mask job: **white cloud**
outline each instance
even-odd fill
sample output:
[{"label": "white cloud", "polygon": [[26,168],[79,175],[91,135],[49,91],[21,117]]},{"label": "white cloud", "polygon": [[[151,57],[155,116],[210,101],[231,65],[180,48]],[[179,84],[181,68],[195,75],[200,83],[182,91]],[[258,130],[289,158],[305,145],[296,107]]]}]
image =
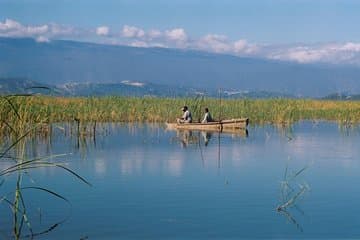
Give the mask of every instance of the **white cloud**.
[{"label": "white cloud", "polygon": [[8,31],[21,28],[22,26],[21,24],[11,19],[7,19],[3,22],[5,23],[0,22],[0,31]]},{"label": "white cloud", "polygon": [[199,39],[196,45],[200,49],[206,51],[210,51],[218,53],[223,53],[239,55],[246,55],[257,54],[259,47],[255,44],[251,44],[246,41],[247,40],[241,39],[234,42],[230,41],[225,35],[209,34]]},{"label": "white cloud", "polygon": [[0,22],[0,36],[5,37],[30,37],[35,39],[40,42],[48,41],[52,38],[73,37],[80,33],[73,27],[68,27],[53,23],[41,25],[24,25],[14,20],[10,19],[6,19],[4,22]]},{"label": "white cloud", "polygon": [[51,35],[56,37],[69,36],[79,35],[81,31],[77,29],[74,27],[61,25],[53,23],[52,23],[48,25],[50,25],[50,27]]},{"label": "white cloud", "polygon": [[297,50],[293,51],[290,51],[288,54],[288,60],[292,60],[297,61],[301,63],[306,63],[318,61],[322,59],[326,53],[318,50]]},{"label": "white cloud", "polygon": [[18,22],[11,19],[7,19],[3,22],[0,22],[0,36],[17,37],[28,37],[40,35],[45,34],[49,31],[49,26],[47,25],[33,26],[24,26]]},{"label": "white cloud", "polygon": [[355,43],[349,42],[340,47],[340,50],[347,51],[349,51],[360,52],[360,43]]},{"label": "white cloud", "polygon": [[360,65],[360,43],[347,42],[342,44],[338,43],[327,44],[307,45],[288,47],[283,47],[272,51],[270,50],[268,54],[264,55],[266,57],[272,59],[290,61],[294,61],[300,63],[313,63],[320,62],[324,63],[341,64],[356,64]]},{"label": "white cloud", "polygon": [[249,55],[253,54],[257,54],[260,49],[260,47],[256,44],[248,43],[248,41],[244,39],[242,39],[235,41],[233,44],[233,51],[238,54],[249,54]]},{"label": "white cloud", "polygon": [[269,54],[268,58],[278,60],[295,61],[301,63],[309,63],[313,62],[318,61],[324,58],[328,53],[326,50],[320,49],[313,49],[307,46],[297,46],[299,47],[295,47],[280,49],[279,51],[272,53]]},{"label": "white cloud", "polygon": [[25,32],[30,36],[35,35],[46,34],[49,30],[49,26],[47,25],[44,25],[40,26],[35,26],[33,27],[29,26],[25,27]]},{"label": "white cloud", "polygon": [[234,48],[235,52],[241,52],[246,49],[248,44],[246,40],[242,39],[240,40],[239,40],[235,42],[234,43]]},{"label": "white cloud", "polygon": [[154,29],[150,30],[147,34],[149,37],[151,39],[159,38],[163,36],[163,33],[161,31]]},{"label": "white cloud", "polygon": [[105,26],[99,26],[101,27],[97,27],[96,30],[96,34],[100,36],[107,36],[109,33],[109,27]]},{"label": "white cloud", "polygon": [[286,61],[292,61],[300,63],[321,63],[344,64],[355,64],[360,66],[360,42],[305,44],[269,45],[261,45],[242,39],[234,41],[230,39],[226,35],[210,34],[195,39],[190,37],[183,28],[175,28],[162,31],[157,29],[151,29],[146,31],[138,27],[128,25],[124,25],[121,31],[115,34],[110,31],[109,27],[105,25],[99,26],[94,29],[84,29],[74,26],[68,26],[55,23],[51,23],[35,25],[26,25],[12,19],[6,19],[0,22],[0,37],[29,37],[34,39],[38,42],[48,42],[52,39],[69,39],[83,41],[88,41],[93,38],[97,42],[116,45],[126,45],[138,47],[151,47],[174,48],[194,49],[218,53],[230,54],[238,56],[243,56],[263,58]]},{"label": "white cloud", "polygon": [[122,30],[122,36],[128,38],[141,38],[145,36],[145,31],[140,28],[138,28],[134,26],[125,25]]},{"label": "white cloud", "polygon": [[176,28],[174,29],[165,31],[165,36],[166,36],[168,40],[180,42],[184,42],[187,41],[188,38],[186,33],[184,29],[182,28]]},{"label": "white cloud", "polygon": [[203,50],[209,50],[218,53],[226,53],[231,51],[231,45],[228,41],[227,37],[223,35],[212,34],[208,34],[200,39],[197,44],[198,47]]}]

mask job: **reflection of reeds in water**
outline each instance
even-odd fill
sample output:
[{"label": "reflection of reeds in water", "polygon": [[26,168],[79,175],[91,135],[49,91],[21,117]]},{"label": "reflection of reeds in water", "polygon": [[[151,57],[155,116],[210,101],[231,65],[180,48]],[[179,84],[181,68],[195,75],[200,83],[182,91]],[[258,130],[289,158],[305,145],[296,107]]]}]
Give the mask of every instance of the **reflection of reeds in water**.
[{"label": "reflection of reeds in water", "polygon": [[[28,158],[30,149],[29,146],[29,136],[36,133],[40,128],[44,127],[44,123],[42,120],[38,121],[31,119],[29,122],[29,112],[23,110],[23,105],[18,102],[13,102],[11,96],[0,97],[2,109],[6,114],[0,116],[2,137],[4,140],[2,143],[3,150],[0,154],[0,160],[10,160],[14,163],[9,167],[0,170],[0,176],[2,185],[6,183],[7,177],[16,175],[15,188],[14,192],[7,194],[3,194],[0,198],[0,203],[6,204],[11,208],[13,219],[13,223],[12,236],[14,239],[29,238],[44,234],[52,230],[61,224],[65,219],[50,225],[41,230],[33,229],[31,218],[28,214],[27,204],[23,192],[28,190],[45,192],[45,193],[69,203],[65,197],[49,189],[34,184],[31,186],[23,186],[24,178],[30,175],[31,170],[42,168],[59,168],[66,171],[79,180],[89,185],[90,183],[73,171],[60,163],[53,162],[51,159],[64,155],[54,155],[47,157],[38,157],[31,159]],[[26,101],[22,104],[27,105]],[[9,115],[13,118],[8,119]],[[47,131],[40,131],[43,133]]]},{"label": "reflection of reeds in water", "polygon": [[281,191],[281,198],[280,203],[275,210],[283,215],[292,223],[302,232],[303,230],[301,226],[295,218],[292,213],[292,208],[303,214],[305,213],[300,209],[298,205],[298,201],[303,197],[305,193],[311,189],[307,183],[299,183],[297,179],[308,167],[308,165],[298,171],[289,174],[286,166],[283,180],[280,187]]}]

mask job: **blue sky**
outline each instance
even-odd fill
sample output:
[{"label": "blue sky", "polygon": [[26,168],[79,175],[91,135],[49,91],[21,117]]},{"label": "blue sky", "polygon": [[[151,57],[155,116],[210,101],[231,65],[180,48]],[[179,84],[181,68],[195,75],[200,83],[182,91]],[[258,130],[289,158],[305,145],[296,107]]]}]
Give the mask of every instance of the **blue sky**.
[{"label": "blue sky", "polygon": [[183,28],[192,35],[196,37],[210,33],[223,34],[233,39],[244,38],[261,43],[319,42],[328,41],[356,41],[360,39],[360,31],[356,31],[357,25],[360,21],[360,1],[354,0],[247,0],[220,0],[216,1],[204,0],[145,0],[141,1],[133,0],[56,0],[0,0],[0,13],[1,19],[10,18],[25,24],[42,24],[51,22],[82,27],[95,27],[99,25],[106,25],[116,28],[125,25],[133,25],[145,28],[167,29],[179,27]]},{"label": "blue sky", "polygon": [[[69,39],[145,47],[157,46],[183,48],[191,48],[231,54],[260,56],[277,59],[288,59],[300,57],[300,61],[322,60],[327,61],[338,58],[339,49],[343,51],[353,50],[360,51],[360,31],[357,31],[357,25],[360,21],[360,1],[354,0],[222,0],[215,1],[207,0],[69,0],[0,0],[0,36],[21,37],[33,37],[41,41],[49,41],[53,39]],[[48,26],[48,31],[37,31],[39,27]],[[329,49],[329,43],[331,50],[337,49],[335,53],[328,54],[325,50]],[[292,49],[297,50],[294,54],[288,53]],[[58,29],[64,30],[59,34]]]}]

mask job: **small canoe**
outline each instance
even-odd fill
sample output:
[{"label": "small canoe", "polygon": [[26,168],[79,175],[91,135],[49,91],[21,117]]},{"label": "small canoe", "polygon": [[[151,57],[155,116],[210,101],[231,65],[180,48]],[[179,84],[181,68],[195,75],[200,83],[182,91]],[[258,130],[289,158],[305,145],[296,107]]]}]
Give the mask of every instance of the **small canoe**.
[{"label": "small canoe", "polygon": [[181,129],[194,130],[215,131],[234,131],[247,128],[249,122],[249,118],[240,118],[236,119],[231,119],[206,123],[166,123],[168,129]]}]

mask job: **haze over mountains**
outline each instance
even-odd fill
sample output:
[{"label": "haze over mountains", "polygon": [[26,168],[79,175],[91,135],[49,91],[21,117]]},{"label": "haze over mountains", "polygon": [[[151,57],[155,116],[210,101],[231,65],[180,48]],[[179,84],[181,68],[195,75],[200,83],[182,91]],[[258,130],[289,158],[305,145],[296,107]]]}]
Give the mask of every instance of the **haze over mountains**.
[{"label": "haze over mountains", "polygon": [[247,92],[273,92],[286,95],[309,97],[320,97],[335,93],[348,93],[353,94],[360,93],[360,67],[353,66],[302,64],[251,58],[244,58],[227,55],[188,50],[157,48],[139,48],[123,46],[102,45],[98,44],[58,40],[40,43],[32,39],[0,38],[0,78],[25,79],[65,89],[68,86],[91,86],[94,92],[99,91],[99,85],[103,86],[102,91],[111,93],[115,86],[132,88],[143,87],[146,83],[157,95],[166,92],[170,93],[192,91],[215,92],[220,88],[230,93]]}]

